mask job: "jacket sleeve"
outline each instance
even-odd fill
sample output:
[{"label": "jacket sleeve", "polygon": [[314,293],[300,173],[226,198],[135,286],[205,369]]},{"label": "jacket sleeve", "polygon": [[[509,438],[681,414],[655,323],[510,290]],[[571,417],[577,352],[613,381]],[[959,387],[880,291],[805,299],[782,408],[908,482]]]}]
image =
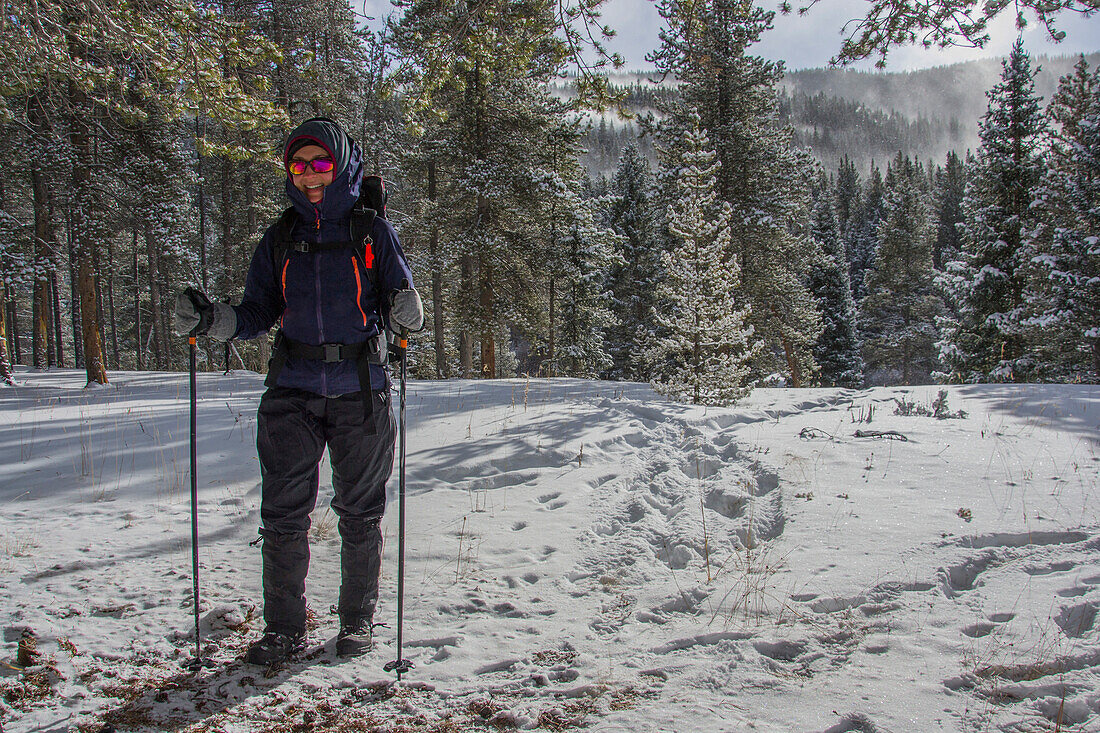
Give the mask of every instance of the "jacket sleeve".
[{"label": "jacket sleeve", "polygon": [[379,270],[379,280],[382,302],[388,303],[390,294],[394,290],[414,288],[412,273],[395,230],[387,220],[378,218],[373,232],[374,238],[374,252]]},{"label": "jacket sleeve", "polygon": [[285,302],[279,283],[279,279],[274,260],[273,233],[274,227],[268,229],[254,252],[247,275],[244,294],[241,304],[233,307],[237,315],[238,327],[233,338],[248,340],[266,334],[281,316],[285,308]]}]

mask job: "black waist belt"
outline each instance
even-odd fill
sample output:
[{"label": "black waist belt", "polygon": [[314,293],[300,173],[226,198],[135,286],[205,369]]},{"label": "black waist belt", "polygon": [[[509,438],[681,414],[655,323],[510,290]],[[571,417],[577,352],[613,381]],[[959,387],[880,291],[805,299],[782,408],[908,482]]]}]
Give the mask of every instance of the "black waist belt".
[{"label": "black waist belt", "polygon": [[[358,360],[366,355],[369,363],[371,354],[379,354],[379,349],[376,340],[372,339],[366,342],[354,344],[331,344],[313,345],[291,340],[283,335],[283,341],[286,345],[288,356],[297,359],[319,360],[328,363],[337,362],[352,359]],[[381,363],[380,360],[373,363]]]},{"label": "black waist belt", "polygon": [[275,387],[280,373],[285,365],[287,358],[302,359],[331,363],[352,360],[356,362],[361,394],[365,411],[365,418],[373,428],[373,393],[371,387],[370,364],[385,364],[386,353],[381,348],[379,342],[381,336],[377,336],[360,343],[350,344],[330,344],[314,345],[290,339],[280,329],[276,335],[265,386],[269,388]]}]

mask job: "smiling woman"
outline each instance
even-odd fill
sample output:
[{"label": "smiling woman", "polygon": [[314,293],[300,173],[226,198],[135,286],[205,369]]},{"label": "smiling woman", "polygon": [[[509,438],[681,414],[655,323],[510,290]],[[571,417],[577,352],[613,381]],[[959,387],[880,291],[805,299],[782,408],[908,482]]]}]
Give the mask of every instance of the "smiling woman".
[{"label": "smiling woman", "polygon": [[177,297],[177,332],[221,339],[265,337],[276,321],[280,327],[258,411],[257,442],[262,476],[260,505],[265,629],[263,637],[249,646],[246,661],[260,665],[279,663],[304,649],[307,641],[305,583],[309,560],[310,515],[318,498],[318,465],[327,448],[331,460],[334,496],[330,506],[339,518],[342,572],[338,604],[341,628],[334,647],[338,656],[359,656],[371,650],[373,617],[378,594],[382,541],[380,526],[386,503],[386,486],[393,464],[396,430],[389,402],[386,326],[397,332],[420,330],[423,318],[422,306],[395,230],[385,218],[384,196],[368,217],[360,202],[362,190],[374,190],[374,177],[364,177],[362,148],[334,120],[314,117],[291,131],[285,146],[286,192],[292,206],[268,229],[254,252],[240,306],[196,300],[190,290]]},{"label": "smiling woman", "polygon": [[292,153],[287,168],[294,186],[305,194],[310,203],[317,204],[322,201],[325,187],[331,184],[335,176],[335,165],[330,154],[323,148],[317,145],[305,144]]}]

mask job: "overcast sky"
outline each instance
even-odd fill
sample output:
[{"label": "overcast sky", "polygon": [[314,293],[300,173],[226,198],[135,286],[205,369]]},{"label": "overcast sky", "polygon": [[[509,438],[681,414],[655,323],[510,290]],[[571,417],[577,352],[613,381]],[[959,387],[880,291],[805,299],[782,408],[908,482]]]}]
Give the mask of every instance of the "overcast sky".
[{"label": "overcast sky", "polygon": [[[776,16],[775,26],[751,52],[769,59],[785,61],[788,69],[822,67],[838,52],[842,42],[841,27],[850,19],[860,17],[869,0],[822,0],[807,15]],[[652,0],[607,0],[604,9],[604,20],[619,32],[610,47],[624,56],[628,69],[649,68],[644,56],[656,46],[660,20]],[[887,58],[887,72],[930,67],[983,57],[1007,55],[1016,36],[1011,11],[1005,11],[991,25],[991,41],[982,49],[955,48],[929,51],[917,48],[897,48]],[[1025,49],[1033,55],[1062,55],[1100,51],[1100,16],[1086,19],[1076,13],[1069,12],[1059,15],[1058,27],[1067,32],[1067,37],[1060,45],[1049,41],[1044,30],[1031,23],[1024,36]],[[389,0],[352,0],[360,11],[377,18],[391,11]],[[873,59],[853,68],[873,69]],[[775,7],[774,0],[762,0],[766,7]]]}]

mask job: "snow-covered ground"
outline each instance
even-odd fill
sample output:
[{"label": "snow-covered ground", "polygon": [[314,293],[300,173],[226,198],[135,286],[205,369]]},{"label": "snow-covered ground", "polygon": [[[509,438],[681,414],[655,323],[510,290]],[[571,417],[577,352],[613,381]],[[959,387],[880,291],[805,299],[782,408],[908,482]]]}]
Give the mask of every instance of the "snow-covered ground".
[{"label": "snow-covered ground", "polygon": [[[696,408],[664,402],[643,385],[571,380],[411,382],[409,389],[408,532],[404,653],[416,666],[398,685],[381,667],[395,657],[397,502],[385,518],[386,548],[377,649],[349,662],[333,657],[339,540],[328,504],[330,473],[323,467],[308,592],[316,623],[309,653],[278,670],[243,666],[242,651],[260,632],[258,523],[259,471],[253,444],[262,377],[249,373],[199,375],[199,472],[203,630],[210,667],[193,674],[182,666],[193,651],[187,375],[113,372],[110,387],[84,391],[81,371],[20,372],[19,387],[0,390],[0,724],[4,731],[200,731],[454,731],[525,728],[619,731],[1100,731],[1100,389],[1096,385],[946,387],[949,419],[894,414],[899,399],[930,409],[939,388],[759,390],[733,409]],[[27,632],[37,643],[37,665],[19,671],[16,647]]]}]

